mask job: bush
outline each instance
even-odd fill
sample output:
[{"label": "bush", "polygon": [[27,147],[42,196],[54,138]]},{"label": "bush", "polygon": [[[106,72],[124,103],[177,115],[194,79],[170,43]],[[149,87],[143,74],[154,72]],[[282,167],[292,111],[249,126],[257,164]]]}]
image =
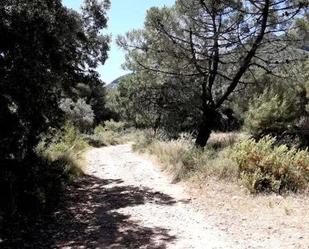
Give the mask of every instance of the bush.
[{"label": "bush", "polygon": [[108,121],[105,121],[104,124],[104,129],[107,131],[119,132],[120,133],[124,131],[126,127],[126,124],[123,122],[116,122],[112,120]]},{"label": "bush", "polygon": [[114,145],[122,143],[123,131],[123,125],[122,123],[118,124],[117,122],[111,121],[107,121],[102,125],[100,125],[95,128],[94,133],[92,137],[93,141],[97,141],[98,144],[103,145]]},{"label": "bush", "polygon": [[61,131],[56,132],[52,130],[43,136],[41,141],[37,147],[35,153],[27,156],[23,161],[15,160],[10,160],[0,159],[0,165],[2,169],[0,173],[0,192],[1,196],[0,207],[0,223],[2,212],[6,214],[7,219],[13,218],[17,213],[22,214],[29,214],[34,217],[42,211],[50,211],[57,204],[63,192],[65,183],[82,174],[83,161],[79,154],[88,147],[86,142],[82,139],[80,134],[76,128],[70,123],[66,123]]},{"label": "bush", "polygon": [[61,130],[54,134],[52,141],[48,138],[51,134],[46,135],[42,140],[37,147],[37,154],[42,157],[42,158],[58,165],[63,169],[63,175],[69,179],[73,179],[78,176],[82,175],[83,161],[81,157],[81,153],[85,151],[89,146],[78,130],[75,127],[72,123],[67,122]]},{"label": "bush", "polygon": [[302,189],[308,185],[309,179],[309,152],[306,150],[296,150],[295,148],[289,149],[286,145],[275,146],[276,139],[269,136],[267,136],[257,142],[252,139],[246,139],[235,145],[231,156],[238,166],[239,170],[239,174],[241,178],[252,193],[263,192],[263,191],[280,193],[287,190],[296,191]]},{"label": "bush", "polygon": [[235,181],[240,178],[245,184],[251,193],[266,192],[272,192],[281,193],[285,191],[297,191],[303,189],[308,186],[309,178],[309,152],[306,150],[289,149],[286,145],[275,146],[275,138],[266,137],[257,142],[253,139],[249,139],[246,134],[213,134],[207,147],[203,150],[195,148],[193,140],[187,136],[183,136],[179,139],[170,141],[163,141],[150,134],[145,133],[134,145],[135,150],[153,155],[163,164],[163,168],[172,173],[175,181],[190,179],[196,180],[196,178],[203,180],[209,176],[215,177],[219,179],[226,179],[230,181]]},{"label": "bush", "polygon": [[148,130],[144,130],[140,135],[135,137],[133,146],[133,150],[136,151],[144,153],[151,144],[151,143],[155,141],[155,137],[153,133]]},{"label": "bush", "polygon": [[239,134],[231,132],[232,133],[223,133],[217,132],[219,133],[212,133],[207,143],[207,148],[216,150],[225,148],[231,146],[236,143],[236,142],[239,138]]},{"label": "bush", "polygon": [[89,146],[86,141],[82,138],[82,136],[72,123],[67,122],[64,126],[62,130],[63,131],[58,132],[53,140],[50,144],[47,144],[47,147],[44,148],[44,146],[40,145],[40,150],[44,156],[52,160],[52,161],[56,160],[64,155],[66,155],[70,153],[75,154],[77,154],[84,151],[85,149],[89,147]]},{"label": "bush", "polygon": [[170,141],[163,141],[149,135],[144,137],[134,145],[135,150],[152,154],[156,156],[163,165],[163,168],[171,172],[174,178],[174,181],[178,181],[191,178],[196,176],[200,179],[204,179],[209,176],[214,176],[220,179],[225,178],[231,180],[237,177],[237,168],[234,162],[229,157],[230,152],[230,147],[234,140],[236,140],[236,135],[230,135],[232,134],[224,135],[223,133],[219,135],[213,135],[211,140],[216,146],[209,145],[204,151],[195,147],[194,142],[191,136],[183,134],[179,139]]},{"label": "bush", "polygon": [[301,110],[297,91],[292,89],[281,93],[276,89],[266,89],[263,94],[256,98],[251,101],[248,112],[246,113],[245,122],[245,126],[250,133],[255,134],[267,133],[268,131],[273,132],[279,131],[280,132],[288,129],[291,125],[294,120],[300,116]]},{"label": "bush", "polygon": [[72,99],[66,98],[67,99],[62,99],[59,106],[60,108],[65,114],[66,119],[74,124],[74,126],[78,128],[80,131],[85,132],[89,130],[92,126],[94,122],[94,113],[91,106],[86,103],[84,99],[80,99],[80,97],[75,103]]},{"label": "bush", "polygon": [[195,161],[198,157],[194,156],[200,152],[194,149],[193,145],[188,140],[182,139],[174,140],[168,142],[156,140],[149,144],[146,151],[151,154],[156,156],[164,165],[164,168],[172,173],[175,181],[179,181],[179,180],[187,178],[194,169],[196,163]]},{"label": "bush", "polygon": [[111,121],[107,121],[102,125],[98,125],[94,130],[94,134],[90,136],[87,136],[87,139],[91,145],[98,147],[103,146],[120,144],[128,142],[134,139],[134,135],[140,133],[135,130],[136,129],[126,130],[126,124],[122,122],[116,122],[112,120]]}]

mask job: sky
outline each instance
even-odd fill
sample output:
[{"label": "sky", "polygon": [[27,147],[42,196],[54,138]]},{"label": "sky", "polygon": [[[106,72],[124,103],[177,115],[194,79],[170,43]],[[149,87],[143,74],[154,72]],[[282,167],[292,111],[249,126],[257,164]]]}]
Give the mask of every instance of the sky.
[{"label": "sky", "polygon": [[[108,84],[117,78],[127,73],[128,73],[121,68],[121,65],[125,62],[124,53],[121,49],[116,46],[115,40],[118,35],[122,35],[131,30],[134,29],[142,28],[146,14],[147,9],[154,6],[170,6],[174,4],[175,0],[111,0],[111,8],[108,13],[108,29],[104,32],[112,35],[112,43],[110,44],[111,48],[109,52],[109,58],[104,65],[99,67],[98,70],[101,76],[101,79]],[[79,10],[83,0],[63,0],[63,4],[68,7],[77,10]]]}]

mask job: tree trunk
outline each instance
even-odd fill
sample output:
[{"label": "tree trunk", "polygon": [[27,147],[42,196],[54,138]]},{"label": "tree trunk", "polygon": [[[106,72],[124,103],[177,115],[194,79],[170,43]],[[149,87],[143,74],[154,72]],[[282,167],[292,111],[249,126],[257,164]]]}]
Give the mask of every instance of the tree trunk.
[{"label": "tree trunk", "polygon": [[205,124],[201,124],[198,130],[197,138],[196,139],[195,143],[196,147],[204,148],[206,145],[212,131]]},{"label": "tree trunk", "polygon": [[195,143],[196,147],[204,148],[206,145],[210,136],[212,131],[217,127],[218,127],[220,119],[219,116],[221,115],[214,109],[206,109],[208,110],[204,111],[203,119],[198,129],[197,137]]}]

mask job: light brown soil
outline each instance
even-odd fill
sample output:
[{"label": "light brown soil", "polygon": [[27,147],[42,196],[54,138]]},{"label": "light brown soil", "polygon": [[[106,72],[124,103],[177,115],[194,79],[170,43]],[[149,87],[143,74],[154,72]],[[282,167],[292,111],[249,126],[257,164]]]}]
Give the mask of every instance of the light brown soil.
[{"label": "light brown soil", "polygon": [[[149,231],[158,231],[151,235],[147,243],[138,244],[138,240],[143,241],[145,234],[139,234],[135,232],[136,236],[131,239],[136,241],[127,242],[135,246],[124,246],[121,236],[116,240],[109,243],[102,242],[97,248],[173,248],[178,249],[203,248],[239,248],[225,238],[224,232],[220,231],[208,220],[207,216],[196,204],[192,202],[181,185],[171,184],[171,179],[161,172],[160,169],[149,160],[132,152],[131,145],[121,145],[91,150],[87,153],[86,158],[88,162],[86,173],[100,179],[108,179],[112,182],[104,187],[108,189],[122,188],[122,194],[127,195],[134,199],[142,198],[143,201],[129,205],[117,205],[118,200],[115,198],[115,206],[108,212],[116,212],[121,215],[127,217],[127,221],[136,225],[137,229],[143,228]],[[132,232],[132,227],[125,223],[119,223],[118,228],[121,232],[128,231],[128,233]],[[107,229],[104,233],[109,233]]]},{"label": "light brown soil", "polygon": [[281,196],[273,194],[267,195],[250,195],[246,189],[237,184],[218,181],[211,179],[206,179],[202,185],[193,188],[191,185],[190,191],[192,196],[198,196],[199,202],[203,209],[207,214],[209,220],[215,224],[217,228],[224,232],[233,242],[241,246],[241,248],[253,248],[260,249],[264,248],[293,249],[309,249],[309,197],[307,193],[297,195],[290,193],[285,196]]},{"label": "light brown soil", "polygon": [[234,183],[221,182],[213,179],[207,179],[199,185],[184,183],[172,184],[172,178],[160,170],[159,164],[146,157],[132,152],[130,144],[88,150],[85,156],[86,164],[85,171],[86,175],[78,179],[67,187],[58,210],[33,225],[29,232],[16,227],[16,233],[22,236],[13,236],[11,241],[2,241],[0,247],[5,249],[14,248],[45,249],[49,248],[74,249],[139,249],[193,249],[309,249],[309,195],[290,195],[283,197],[274,195],[262,196],[250,196],[245,189]]},{"label": "light brown soil", "polygon": [[[134,199],[138,197],[127,186],[145,191],[142,195],[145,201],[132,205],[125,205],[120,208],[116,205],[111,211],[128,217],[129,221],[149,231],[156,231],[148,238],[147,243],[137,244],[131,241],[135,247],[124,247],[116,242],[97,248],[173,248],[177,249],[196,248],[227,248],[232,249],[236,248],[247,249],[251,248],[294,249],[309,249],[309,195],[289,195],[285,197],[274,195],[264,195],[252,196],[243,188],[236,184],[217,181],[213,179],[206,179],[204,183],[198,187],[191,184],[171,184],[172,180],[168,175],[161,171],[159,166],[152,160],[143,156],[133,153],[130,145],[121,145],[91,150],[87,155],[88,166],[87,173],[101,179],[109,179],[113,182],[105,187],[110,188],[120,188]],[[121,223],[118,229],[130,232],[131,228]],[[142,240],[143,234],[129,238],[137,241]]]}]

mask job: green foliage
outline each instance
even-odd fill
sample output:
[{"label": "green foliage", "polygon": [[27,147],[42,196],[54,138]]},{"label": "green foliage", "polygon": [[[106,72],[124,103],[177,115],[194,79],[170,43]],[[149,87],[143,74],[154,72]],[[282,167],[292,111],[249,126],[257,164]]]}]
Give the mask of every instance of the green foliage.
[{"label": "green foliage", "polygon": [[87,137],[88,140],[91,145],[99,147],[102,146],[119,144],[127,142],[127,139],[125,131],[125,127],[126,127],[125,123],[121,122],[116,122],[112,120],[110,121],[105,121],[102,125],[98,125],[94,130],[94,134]]},{"label": "green foliage", "polygon": [[99,63],[104,63],[107,57],[108,44],[109,38],[101,34],[101,30],[106,27],[107,20],[106,16],[106,9],[109,5],[109,1],[103,1],[105,5],[100,5],[94,0],[85,1],[85,5],[81,14],[68,9],[63,6],[60,0],[36,0],[32,1],[23,0],[0,1],[0,27],[3,38],[0,43],[0,60],[2,65],[0,75],[1,131],[8,121],[11,128],[6,132],[0,134],[1,143],[6,141],[8,149],[0,151],[1,158],[14,158],[21,160],[20,156],[28,156],[37,144],[40,134],[46,132],[49,127],[61,126],[62,113],[59,109],[58,103],[61,97],[75,95],[74,89],[79,81],[87,85],[92,85],[100,82],[99,77],[95,70]]},{"label": "green foliage", "polygon": [[238,166],[240,176],[248,188],[253,193],[268,191],[272,191],[278,193],[289,190],[296,191],[308,186],[309,180],[309,152],[306,150],[296,150],[295,148],[289,149],[286,145],[275,146],[275,138],[267,136],[257,142],[252,139],[246,139],[235,145],[231,156]]},{"label": "green foliage", "polygon": [[156,93],[155,88],[148,88],[153,82],[147,78],[147,74],[143,75],[131,75],[124,78],[120,81],[117,90],[117,99],[116,99],[120,116],[125,120],[132,123],[136,127],[154,127],[155,123],[158,118],[156,111],[158,107],[156,101],[152,98]]},{"label": "green foliage", "polygon": [[[240,138],[240,134],[234,133],[230,132],[232,133],[213,133],[210,138],[206,147],[207,149],[211,150],[211,149],[216,151],[217,150],[223,149],[227,147],[229,147],[236,143],[239,139]],[[244,136],[246,135],[241,135]]]},{"label": "green foliage", "polygon": [[[95,68],[107,59],[109,37],[102,34],[102,29],[106,28],[107,20],[106,11],[109,7],[109,0],[104,0],[99,2],[95,0],[85,0],[81,13],[74,11],[63,6],[61,0],[11,0],[9,1],[0,1],[0,28],[1,32],[0,51],[0,186],[6,186],[0,203],[11,203],[8,213],[26,206],[26,203],[32,203],[32,196],[38,196],[43,201],[49,198],[49,193],[53,192],[51,187],[49,191],[44,190],[46,186],[61,182],[63,171],[59,159],[66,156],[64,165],[68,164],[68,153],[75,158],[75,153],[85,148],[86,144],[75,129],[67,126],[63,132],[58,135],[50,146],[46,143],[48,156],[53,159],[51,162],[35,154],[35,149],[42,135],[47,133],[50,127],[61,128],[64,121],[63,113],[59,108],[59,99],[68,97],[76,100],[80,94],[76,90],[80,82],[93,89],[97,86],[103,87]],[[93,100],[95,94],[90,94],[89,100]],[[57,189],[54,185],[54,194],[57,195]],[[88,101],[93,107],[97,107],[92,102]],[[94,108],[94,112],[96,115],[98,109]],[[5,176],[10,174],[9,181]]]},{"label": "green foliage", "polygon": [[307,100],[306,107],[306,112],[309,113],[309,60],[308,62],[304,64],[303,68],[302,68],[304,72],[304,88],[306,92],[306,102]]},{"label": "green foliage", "polygon": [[[75,126],[71,123],[67,122],[61,130],[57,132],[53,132],[44,136],[41,141],[36,148],[37,154],[41,156],[45,160],[47,160],[56,164],[62,168],[61,175],[67,179],[71,180],[82,175],[83,171],[84,162],[83,161],[82,154],[89,146],[83,136]],[[52,136],[52,139],[49,138]]]},{"label": "green foliage", "polygon": [[107,112],[106,119],[108,120],[110,119],[119,121],[121,116],[122,110],[119,104],[118,98],[119,96],[117,88],[107,88],[106,97],[106,106]]},{"label": "green foliage", "polygon": [[[80,153],[84,151],[89,147],[89,146],[85,140],[83,139],[81,134],[73,124],[69,122],[67,122],[64,126],[62,130],[56,134],[54,141],[50,144],[48,146],[43,153],[43,155],[48,157],[49,158],[53,161],[65,156],[71,153],[76,154]],[[42,151],[42,149],[39,150]]]},{"label": "green foliage", "polygon": [[295,21],[295,23],[288,34],[288,35],[293,38],[294,42],[293,45],[295,45],[303,49],[306,49],[308,52],[309,46],[309,15],[307,12],[303,17],[299,18]]},{"label": "green foliage", "polygon": [[53,130],[41,137],[41,141],[36,148],[36,153],[21,162],[13,161],[7,161],[5,166],[3,164],[0,172],[0,184],[3,195],[1,201],[0,210],[4,210],[7,215],[12,215],[17,212],[35,214],[39,213],[42,210],[48,210],[56,206],[57,202],[64,189],[64,185],[69,181],[83,174],[83,160],[80,154],[89,146],[82,138],[78,130],[70,123],[66,123],[62,130],[57,132]]},{"label": "green foliage", "polygon": [[290,88],[283,91],[283,89],[268,89],[264,90],[263,94],[253,99],[249,105],[249,109],[246,114],[245,121],[245,126],[248,130],[250,132],[254,134],[259,134],[268,131],[274,132],[275,131],[281,131],[286,130],[292,125],[294,120],[300,116],[302,109],[297,91]]},{"label": "green foliage", "polygon": [[[123,122],[116,122],[112,120],[108,120],[110,121],[105,121],[104,124],[104,129],[107,131],[119,132],[120,133],[124,131],[126,127],[126,124]],[[98,131],[98,128],[100,131],[100,126],[96,128],[95,131]],[[102,125],[101,128],[102,130]]]},{"label": "green foliage", "polygon": [[138,128],[146,129],[150,128],[156,130],[162,129],[172,137],[176,137],[179,133],[187,131],[192,131],[197,122],[197,118],[200,112],[196,110],[195,106],[200,104],[200,99],[191,88],[194,86],[198,87],[194,82],[182,79],[182,84],[179,84],[179,78],[164,78],[148,72],[138,72],[133,75],[125,76],[119,83],[117,90],[113,90],[112,95],[112,100],[122,120],[125,120],[129,123]]},{"label": "green foliage", "polygon": [[162,163],[164,168],[170,171],[173,174],[175,182],[183,179],[187,179],[192,171],[194,170],[196,157],[195,156],[200,153],[199,150],[193,148],[191,143],[186,140],[178,139],[170,142],[158,141],[154,140],[147,148],[147,152],[158,157],[158,158]]},{"label": "green foliage", "polygon": [[67,99],[62,99],[60,103],[60,108],[65,114],[65,119],[68,121],[73,123],[75,127],[77,127],[80,131],[85,132],[89,131],[92,126],[93,126],[94,120],[94,113],[91,106],[86,103],[84,99],[80,99],[80,97],[75,103],[72,99],[66,98]]},{"label": "green foliage", "polygon": [[[238,98],[247,105],[248,96],[240,96],[244,88],[250,88],[258,70],[269,75],[275,73],[282,74],[278,68],[285,64],[290,65],[290,61],[296,61],[304,57],[305,52],[295,48],[287,48],[287,41],[284,35],[277,37],[279,33],[285,33],[293,21],[293,17],[304,15],[306,4],[298,1],[276,0],[271,2],[263,0],[257,4],[253,1],[209,1],[190,0],[186,1],[176,1],[173,7],[151,8],[147,13],[144,27],[139,30],[134,30],[118,38],[118,43],[127,53],[125,68],[133,71],[134,75],[125,87],[124,101],[132,119],[148,127],[174,130],[174,138],[182,131],[194,131],[197,136],[196,143],[199,147],[204,147],[211,132],[219,129],[222,120],[219,116],[224,109],[229,106],[232,97]],[[254,95],[254,91],[247,91],[249,98]],[[266,87],[262,84],[262,91]]]},{"label": "green foliage", "polygon": [[102,125],[98,125],[94,130],[94,133],[90,135],[83,135],[83,137],[87,143],[94,147],[100,147],[104,146],[122,144],[130,142],[138,141],[144,137],[144,133],[142,130],[138,130],[134,128],[126,128],[129,126],[123,122],[118,122],[111,120],[109,121],[105,121]]},{"label": "green foliage", "polygon": [[84,168],[84,163],[83,159],[79,153],[75,152],[76,153],[70,152],[65,152],[67,153],[63,153],[54,160],[54,163],[61,167],[62,171],[62,175],[65,179],[66,180],[70,182],[79,177],[83,176],[84,175],[83,166]]},{"label": "green foliage", "polygon": [[306,150],[289,149],[286,145],[275,146],[275,139],[267,136],[258,142],[248,138],[246,134],[223,134],[223,133],[212,135],[209,145],[203,150],[195,148],[192,137],[183,137],[177,140],[167,141],[163,141],[148,133],[144,133],[146,134],[138,140],[134,146],[135,150],[153,155],[162,163],[163,168],[172,173],[175,181],[186,180],[201,181],[210,176],[231,181],[237,181],[239,178],[252,193],[265,192],[274,191],[272,192],[281,193],[285,191],[297,191],[306,188],[309,182],[309,152]]},{"label": "green foliage", "polygon": [[141,136],[139,136],[134,140],[133,149],[135,151],[136,151],[140,152],[145,153],[151,145],[155,139],[155,137],[154,133],[149,130],[144,130],[143,132],[142,130]]},{"label": "green foliage", "polygon": [[72,90],[76,99],[80,98],[85,100],[87,104],[91,106],[92,109],[94,114],[94,118],[93,120],[94,125],[97,125],[107,119],[111,118],[111,114],[109,109],[107,105],[109,100],[106,99],[106,90],[103,82],[97,80],[92,78],[86,78],[88,79],[84,79],[83,83],[78,83]]}]

